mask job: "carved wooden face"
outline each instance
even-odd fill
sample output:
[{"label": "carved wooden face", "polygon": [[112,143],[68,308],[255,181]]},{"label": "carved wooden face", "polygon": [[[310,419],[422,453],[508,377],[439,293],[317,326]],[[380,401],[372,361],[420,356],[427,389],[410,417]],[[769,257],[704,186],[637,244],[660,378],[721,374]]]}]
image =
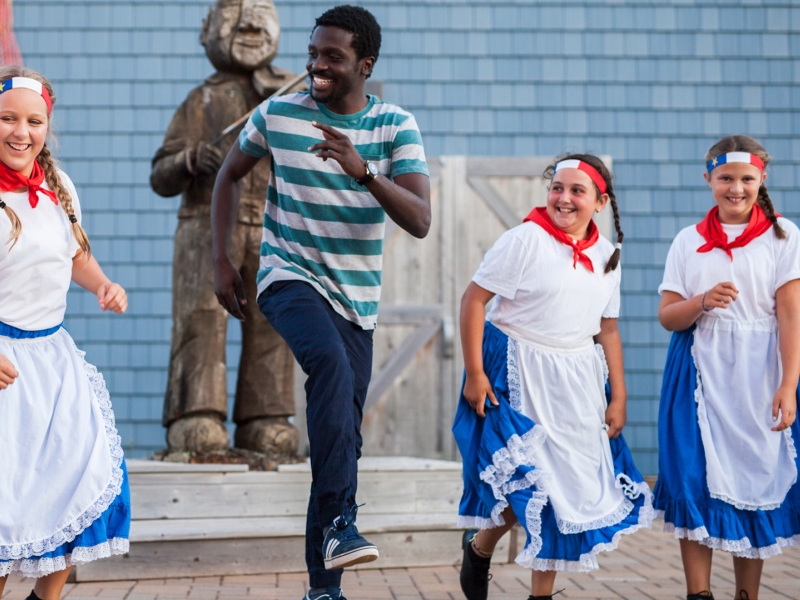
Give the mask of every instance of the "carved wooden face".
[{"label": "carved wooden face", "polygon": [[219,0],[210,10],[204,23],[200,41],[205,46],[207,54],[213,65],[220,71],[245,71],[250,72],[267,65],[276,56],[280,32],[280,26],[276,9],[272,0]]}]

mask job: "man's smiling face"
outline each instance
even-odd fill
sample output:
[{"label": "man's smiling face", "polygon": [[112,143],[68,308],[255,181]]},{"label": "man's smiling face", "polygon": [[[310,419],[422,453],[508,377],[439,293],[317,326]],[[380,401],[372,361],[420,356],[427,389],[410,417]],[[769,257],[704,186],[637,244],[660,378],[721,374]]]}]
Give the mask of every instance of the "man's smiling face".
[{"label": "man's smiling face", "polygon": [[366,81],[365,70],[371,68],[371,65],[364,65],[366,59],[360,61],[352,44],[353,34],[337,27],[329,26],[319,26],[313,31],[308,49],[307,70],[311,76],[311,97],[321,104],[328,104],[341,99],[356,89]]}]

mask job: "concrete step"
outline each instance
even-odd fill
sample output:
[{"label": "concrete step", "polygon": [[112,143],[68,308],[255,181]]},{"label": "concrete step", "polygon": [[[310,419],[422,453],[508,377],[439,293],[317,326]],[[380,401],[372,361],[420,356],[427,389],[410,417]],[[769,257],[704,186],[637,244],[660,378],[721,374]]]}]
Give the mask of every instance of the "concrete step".
[{"label": "concrete step", "polygon": [[[78,566],[74,571],[75,581],[103,581],[135,579],[239,575],[305,571],[304,555],[305,519],[311,476],[309,464],[285,465],[276,472],[250,472],[245,465],[188,465],[129,460],[132,501],[131,550],[127,555]],[[358,529],[379,548],[381,558],[363,568],[417,567],[455,564],[461,557],[461,531],[454,526],[462,487],[460,463],[401,457],[372,457],[359,460],[359,484],[358,501],[367,503],[359,510]]]}]

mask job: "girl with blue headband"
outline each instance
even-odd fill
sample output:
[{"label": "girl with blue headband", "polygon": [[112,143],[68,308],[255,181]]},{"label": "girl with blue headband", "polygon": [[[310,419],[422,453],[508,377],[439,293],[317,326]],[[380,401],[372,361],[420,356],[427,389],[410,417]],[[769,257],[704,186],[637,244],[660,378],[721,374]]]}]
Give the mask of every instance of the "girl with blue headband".
[{"label": "girl with blue headband", "polygon": [[663,514],[666,528],[680,540],[689,600],[712,599],[710,580],[713,548],[733,553],[737,600],[757,600],[763,560],[800,541],[800,491],[796,445],[800,432],[796,418],[798,378],[800,374],[800,230],[775,212],[765,184],[770,157],[759,143],[744,135],[724,137],[708,151],[706,179],[715,203],[702,222],[679,231],[670,249],[660,293],[659,321],[672,335],[664,373],[659,416],[659,477],[655,490],[655,508]]},{"label": "girl with blue headband", "polygon": [[81,212],[77,193],[68,176],[56,167],[46,143],[55,97],[50,82],[34,71],[15,66],[0,68],[0,458],[0,596],[10,572],[38,579],[28,600],[58,600],[72,565],[127,552],[130,521],[129,489],[121,444],[104,379],[94,366],[87,363],[62,325],[66,306],[66,296],[71,280],[97,295],[100,310],[123,314],[128,304],[124,289],[107,278],[90,251],[89,242],[81,226]]}]

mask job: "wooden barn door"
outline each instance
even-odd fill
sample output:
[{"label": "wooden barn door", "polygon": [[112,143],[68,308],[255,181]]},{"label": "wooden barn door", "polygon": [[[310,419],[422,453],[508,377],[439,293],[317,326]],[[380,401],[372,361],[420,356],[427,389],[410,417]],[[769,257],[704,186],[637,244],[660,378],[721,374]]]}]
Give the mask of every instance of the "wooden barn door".
[{"label": "wooden barn door", "polygon": [[[450,431],[460,388],[463,368],[458,320],[460,298],[486,252],[504,231],[519,224],[533,207],[546,204],[547,187],[541,175],[551,161],[550,157],[480,157],[447,156],[429,159],[433,214],[432,230],[424,240],[417,240],[389,221],[387,225],[383,272],[383,287],[378,327],[376,331],[373,376],[366,404],[363,429],[365,455],[402,455],[448,459],[457,458],[457,452]],[[599,230],[610,239],[612,231],[610,213],[607,208],[598,217]],[[298,424],[304,436],[304,394],[298,385]],[[610,168],[610,157],[602,157]]]}]

